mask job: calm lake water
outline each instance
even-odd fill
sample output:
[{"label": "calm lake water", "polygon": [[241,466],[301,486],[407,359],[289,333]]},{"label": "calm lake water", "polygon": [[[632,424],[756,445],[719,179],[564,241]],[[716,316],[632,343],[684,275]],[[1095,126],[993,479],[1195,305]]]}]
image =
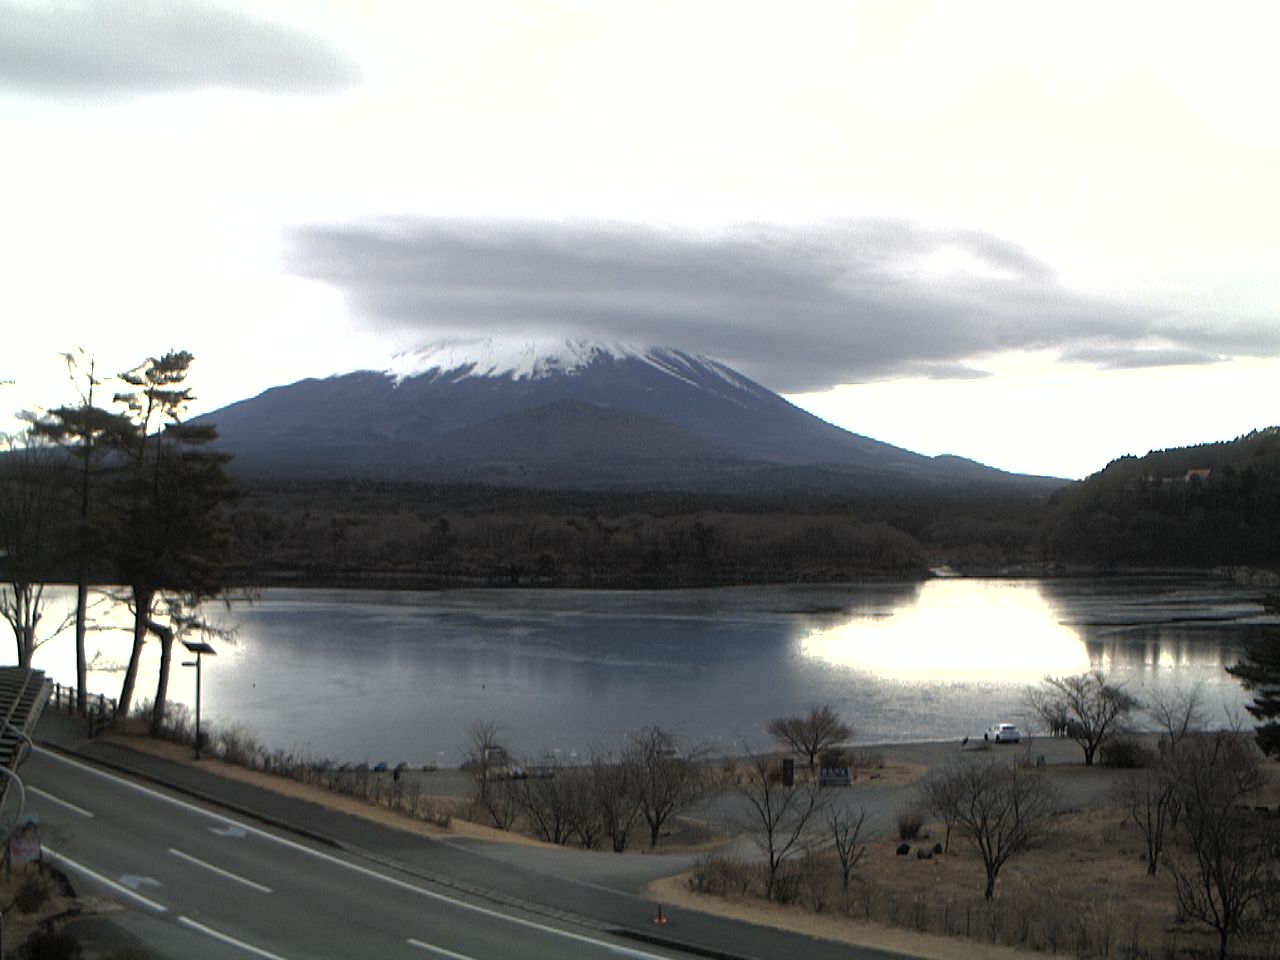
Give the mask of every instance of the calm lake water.
[{"label": "calm lake water", "polygon": [[[267,590],[252,602],[209,610],[211,618],[238,630],[233,642],[213,640],[218,655],[204,662],[204,717],[215,725],[242,724],[268,745],[341,760],[458,763],[470,722],[496,720],[512,748],[528,756],[581,753],[592,745],[615,746],[627,730],[658,723],[713,749],[731,749],[741,738],[762,745],[768,719],[830,701],[855,727],[861,743],[939,739],[978,734],[993,721],[1028,721],[1022,691],[1043,676],[1101,667],[1140,696],[1147,690],[1202,683],[1213,720],[1241,711],[1247,697],[1222,668],[1237,661],[1243,642],[1276,620],[1264,616],[1258,589],[1187,579],[1033,581],[941,579],[909,584],[764,587],[645,592],[468,590],[433,592]],[[91,689],[117,696],[130,640],[123,631],[103,631],[90,635]],[[35,663],[63,683],[74,682],[73,642],[67,635],[39,650]],[[194,704],[194,670],[175,667],[169,694],[176,701]],[[159,649],[150,641],[137,691],[145,698],[154,691]]]}]

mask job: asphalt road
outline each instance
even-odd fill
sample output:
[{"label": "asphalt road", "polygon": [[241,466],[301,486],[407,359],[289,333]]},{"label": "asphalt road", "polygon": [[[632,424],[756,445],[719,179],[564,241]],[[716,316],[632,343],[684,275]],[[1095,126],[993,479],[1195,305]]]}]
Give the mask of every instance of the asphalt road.
[{"label": "asphalt road", "polygon": [[[28,788],[28,810],[39,814],[46,854],[74,881],[79,892],[101,895],[123,908],[114,920],[163,956],[196,960],[233,958],[428,957],[479,960],[622,957],[646,960],[687,956],[686,951],[640,941],[634,934],[668,933],[652,927],[652,904],[636,897],[479,856],[464,849],[386,830],[377,837],[377,855],[364,856],[281,832],[48,750],[37,748],[20,769]],[[671,938],[698,945],[697,954],[758,958],[888,958],[893,955],[824,942],[677,910],[672,913]],[[427,872],[447,878],[443,884],[423,878]]]},{"label": "asphalt road", "polygon": [[597,932],[551,925],[545,918],[522,916],[430,889],[426,884],[260,828],[52,753],[38,749],[22,768],[30,792],[28,810],[39,813],[46,855],[68,873],[106,894],[138,916],[128,922],[142,938],[174,956],[209,958],[256,956],[269,958],[368,957],[524,958],[667,957],[676,954],[613,941]]}]

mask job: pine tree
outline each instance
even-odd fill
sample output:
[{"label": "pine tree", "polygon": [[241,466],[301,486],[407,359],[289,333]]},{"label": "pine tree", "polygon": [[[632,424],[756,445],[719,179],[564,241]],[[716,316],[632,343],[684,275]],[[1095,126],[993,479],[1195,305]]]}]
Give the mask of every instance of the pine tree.
[{"label": "pine tree", "polygon": [[94,360],[76,351],[64,354],[69,376],[79,395],[77,404],[57,407],[32,421],[32,434],[55,443],[69,453],[70,487],[74,489],[77,506],[77,525],[69,542],[75,557],[77,592],[75,628],[77,711],[86,712],[87,661],[85,648],[89,586],[95,561],[105,552],[104,532],[97,509],[98,489],[103,461],[114,450],[118,450],[131,431],[130,421],[125,415],[111,412],[95,405],[95,389],[102,384],[96,379]]},{"label": "pine tree", "polygon": [[[1240,680],[1245,689],[1255,695],[1252,703],[1246,708],[1252,716],[1260,722],[1256,732],[1257,743],[1266,756],[1280,755],[1280,629],[1272,628],[1261,638],[1246,645],[1244,658],[1234,666],[1227,668],[1228,673]],[[1272,596],[1264,602],[1271,612],[1280,612],[1280,596]]]},{"label": "pine tree", "polygon": [[[134,429],[126,451],[129,462],[121,485],[114,553],[121,580],[129,588],[134,620],[133,645],[121,692],[119,710],[126,714],[132,700],[142,649],[149,634],[157,637],[161,645],[161,663],[151,725],[157,733],[164,716],[173,639],[183,628],[199,625],[185,622],[202,600],[221,593],[231,543],[218,509],[237,495],[224,467],[230,457],[206,449],[217,434],[213,427],[184,424],[181,419],[193,395],[185,382],[193,357],[185,351],[172,351],[120,376],[130,388],[115,397],[129,412]],[[170,612],[181,610],[181,616],[170,616],[171,627],[156,620],[161,603]]]}]

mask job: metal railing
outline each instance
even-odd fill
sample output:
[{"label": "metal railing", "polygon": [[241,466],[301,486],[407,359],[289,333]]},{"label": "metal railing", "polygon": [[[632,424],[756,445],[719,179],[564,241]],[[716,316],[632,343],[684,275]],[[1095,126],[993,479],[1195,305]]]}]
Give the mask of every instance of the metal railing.
[{"label": "metal railing", "polygon": [[[101,736],[114,721],[117,710],[117,699],[89,692],[86,696],[86,716],[89,726],[89,737]],[[73,686],[54,683],[49,703],[52,709],[69,714],[77,713],[78,691]]]}]

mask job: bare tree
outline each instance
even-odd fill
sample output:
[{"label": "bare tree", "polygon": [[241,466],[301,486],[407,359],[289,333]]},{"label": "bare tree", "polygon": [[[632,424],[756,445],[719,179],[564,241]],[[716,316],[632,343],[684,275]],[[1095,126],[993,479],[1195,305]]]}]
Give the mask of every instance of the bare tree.
[{"label": "bare tree", "polygon": [[933,814],[943,821],[945,830],[944,839],[944,852],[948,853],[953,829],[959,817],[961,797],[965,784],[964,779],[957,776],[940,776],[929,778],[923,782],[920,788],[923,800]]},{"label": "bare tree", "polygon": [[1091,766],[1101,744],[1118,731],[1125,718],[1141,705],[1139,701],[1125,690],[1122,685],[1108,683],[1102,671],[1092,671],[1075,676],[1060,677],[1046,677],[1039,688],[1028,688],[1026,696],[1029,707],[1052,729],[1062,729],[1083,748],[1086,766]]},{"label": "bare tree", "polygon": [[816,756],[824,749],[843,743],[853,737],[853,729],[842,720],[830,704],[810,708],[809,714],[776,718],[770,721],[767,728],[768,734],[777,741],[790,747],[797,753],[806,757],[809,769],[814,769]]},{"label": "bare tree", "polygon": [[697,765],[681,753],[672,734],[658,727],[647,727],[630,734],[627,748],[631,755],[627,761],[635,766],[637,777],[637,798],[639,810],[650,831],[650,849],[656,848],[662,827],[676,812],[687,807],[697,800],[701,793],[701,772]]},{"label": "bare tree", "polygon": [[563,778],[562,788],[565,792],[571,833],[585,849],[592,850],[597,848],[606,835],[592,766],[562,768],[556,775]]},{"label": "bare tree", "polygon": [[1177,820],[1179,809],[1178,799],[1170,773],[1167,757],[1160,765],[1132,773],[1117,785],[1118,796],[1128,813],[1129,817],[1143,834],[1147,848],[1147,874],[1152,876],[1156,875],[1168,834]]},{"label": "bare tree", "polygon": [[0,591],[0,615],[11,627],[15,638],[18,667],[30,667],[36,648],[71,624],[69,619],[42,636],[40,627],[45,614],[45,582],[52,574],[63,532],[59,527],[63,511],[54,477],[54,466],[37,437],[29,433],[19,442],[6,438],[6,452],[0,463],[0,568],[4,571]]},{"label": "bare tree", "polygon": [[564,846],[574,834],[577,827],[580,800],[575,771],[567,768],[551,769],[513,781],[513,790],[525,819],[540,840]]},{"label": "bare tree", "polygon": [[489,815],[493,824],[497,829],[505,831],[511,828],[521,810],[521,800],[516,791],[514,781],[507,779],[500,779],[489,783],[483,800],[478,801]]},{"label": "bare tree", "polygon": [[742,747],[744,766],[735,790],[746,802],[746,812],[742,825],[752,840],[767,858],[766,899],[772,900],[779,870],[785,859],[812,848],[817,817],[824,808],[826,796],[815,781],[783,787],[777,763],[770,754],[753,752],[745,742]]},{"label": "bare tree", "polygon": [[844,807],[829,809],[826,820],[829,834],[841,868],[842,888],[847,890],[853,869],[866,853],[867,847],[861,840],[867,814],[865,807],[860,807],[856,812]]},{"label": "bare tree", "polygon": [[477,719],[471,723],[467,730],[468,740],[468,751],[463,766],[471,771],[477,782],[477,801],[483,805],[487,803],[490,786],[495,768],[509,764],[506,750],[500,742],[500,727],[495,721]]},{"label": "bare tree", "polygon": [[1188,735],[1203,728],[1205,724],[1204,693],[1203,682],[1188,686],[1177,686],[1171,689],[1153,689],[1149,691],[1143,710],[1157,723],[1166,739],[1164,746],[1175,749]]},{"label": "bare tree", "polygon": [[1039,842],[1047,833],[1051,822],[1054,800],[1053,790],[1041,774],[998,760],[970,760],[961,762],[940,773],[936,779],[950,781],[933,795],[944,800],[958,832],[973,845],[982,858],[986,876],[984,895],[987,900],[993,899],[998,874],[1008,860]]},{"label": "bare tree", "polygon": [[1275,896],[1279,879],[1274,851],[1280,836],[1273,820],[1259,816],[1245,802],[1264,783],[1257,757],[1248,741],[1239,733],[1225,732],[1190,737],[1172,758],[1171,781],[1181,808],[1179,843],[1169,862],[1179,907],[1185,915],[1209,925],[1219,934],[1219,958],[1227,958],[1233,938],[1259,932],[1268,919],[1268,900]]},{"label": "bare tree", "polygon": [[632,830],[640,814],[639,788],[640,771],[635,750],[624,751],[619,758],[610,753],[593,750],[588,768],[593,801],[603,835],[608,838],[615,854],[625,851]]}]

